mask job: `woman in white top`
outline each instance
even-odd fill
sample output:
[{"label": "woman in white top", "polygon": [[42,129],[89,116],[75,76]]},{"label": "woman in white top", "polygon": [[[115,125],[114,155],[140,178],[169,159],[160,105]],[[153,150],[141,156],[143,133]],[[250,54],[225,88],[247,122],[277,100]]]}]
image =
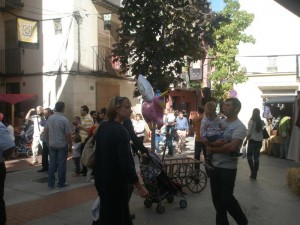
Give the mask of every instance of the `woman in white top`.
[{"label": "woman in white top", "polygon": [[260,150],[262,146],[263,136],[262,132],[263,128],[263,123],[260,116],[260,110],[256,108],[253,111],[252,116],[248,124],[248,127],[246,139],[244,143],[245,146],[248,142],[247,152],[247,156],[248,162],[251,172],[250,180],[256,180],[257,174],[257,172],[259,168],[259,164]]},{"label": "woman in white top", "polygon": [[141,114],[136,114],[136,120],[133,121],[133,124],[134,130],[137,136],[143,144],[145,133],[145,123],[143,119]]}]

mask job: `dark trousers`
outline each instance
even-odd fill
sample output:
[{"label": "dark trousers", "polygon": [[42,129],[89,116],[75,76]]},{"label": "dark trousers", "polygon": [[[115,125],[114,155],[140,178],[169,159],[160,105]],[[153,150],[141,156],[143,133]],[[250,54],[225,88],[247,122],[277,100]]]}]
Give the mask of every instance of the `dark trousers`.
[{"label": "dark trousers", "polygon": [[211,193],[213,202],[216,212],[216,225],[229,225],[227,216],[227,212],[233,217],[238,225],[247,225],[248,221],[238,202],[233,195],[234,188],[237,170],[238,169],[231,169],[215,168],[213,172],[211,173],[210,178]]},{"label": "dark trousers", "polygon": [[97,187],[98,192],[100,199],[100,216],[99,223],[97,224],[106,225],[133,225],[130,217],[129,210],[128,199],[129,201],[129,194],[128,185],[123,188],[118,190],[110,187],[111,188],[103,187]]},{"label": "dark trousers", "polygon": [[2,225],[6,223],[6,212],[5,208],[4,193],[4,184],[6,176],[6,172],[5,163],[3,162],[1,163],[0,164],[0,224]]},{"label": "dark trousers", "polygon": [[144,136],[142,136],[138,137],[138,138],[142,144],[144,141]]},{"label": "dark trousers", "polygon": [[256,141],[251,139],[250,141],[249,139],[247,150],[247,156],[249,167],[251,172],[251,176],[249,177],[256,179],[257,175],[257,172],[259,168],[259,164],[260,150],[262,146],[262,141]]},{"label": "dark trousers", "polygon": [[43,141],[42,144],[42,166],[43,170],[46,170],[44,171],[48,170],[49,166],[49,162],[48,158],[49,154],[49,149],[47,143]]},{"label": "dark trousers", "polygon": [[73,159],[75,167],[75,173],[78,174],[80,173],[80,161],[81,157],[73,157]]},{"label": "dark trousers", "polygon": [[[82,164],[81,167],[82,165],[82,169],[80,173],[84,174],[85,175],[86,175],[88,170],[87,167]],[[81,155],[84,148],[86,142],[85,142],[81,144]]]},{"label": "dark trousers", "polygon": [[[194,154],[194,159],[196,159],[200,161],[200,159],[201,151],[203,150],[204,159],[206,159],[206,148],[205,144],[202,143],[198,141],[195,141]],[[199,169],[200,168],[200,164],[195,164],[195,169]]]}]

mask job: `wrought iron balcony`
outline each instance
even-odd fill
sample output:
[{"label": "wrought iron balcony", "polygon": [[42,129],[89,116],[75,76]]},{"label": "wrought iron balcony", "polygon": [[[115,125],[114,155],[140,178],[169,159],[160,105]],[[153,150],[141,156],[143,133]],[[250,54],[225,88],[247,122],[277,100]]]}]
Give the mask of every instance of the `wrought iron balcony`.
[{"label": "wrought iron balcony", "polygon": [[0,10],[3,9],[8,9],[6,10],[20,8],[24,6],[24,3],[21,2],[21,0],[1,0],[0,3]]},{"label": "wrought iron balcony", "polygon": [[21,66],[21,49],[19,48],[14,49],[0,50],[0,74],[8,75],[13,74],[22,74],[23,72]]}]

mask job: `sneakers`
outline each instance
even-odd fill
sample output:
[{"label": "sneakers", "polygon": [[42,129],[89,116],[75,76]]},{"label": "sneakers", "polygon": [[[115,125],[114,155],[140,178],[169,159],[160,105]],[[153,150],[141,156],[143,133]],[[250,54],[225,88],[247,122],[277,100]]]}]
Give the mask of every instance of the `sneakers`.
[{"label": "sneakers", "polygon": [[81,175],[78,173],[74,173],[70,176],[75,177],[77,177]]},{"label": "sneakers", "polygon": [[58,188],[62,188],[70,186],[70,184],[66,183],[62,185],[61,184],[57,184],[57,186]]}]

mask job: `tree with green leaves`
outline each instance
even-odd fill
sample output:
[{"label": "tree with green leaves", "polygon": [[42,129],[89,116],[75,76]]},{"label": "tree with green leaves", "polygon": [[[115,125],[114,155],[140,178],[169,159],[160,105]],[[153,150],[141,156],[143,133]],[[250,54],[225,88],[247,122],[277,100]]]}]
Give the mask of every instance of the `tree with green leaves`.
[{"label": "tree with green leaves", "polygon": [[[204,35],[206,27],[210,18],[210,10],[208,0],[123,0],[123,6],[119,11],[120,16],[121,26],[119,30],[120,42],[114,45],[113,55],[117,57],[120,61],[123,72],[130,70],[131,74],[137,78],[140,74],[145,75],[154,89],[164,91],[168,89],[171,84],[176,82],[178,75],[182,73],[182,68],[186,63],[186,58],[190,61],[196,61],[201,59],[207,55],[204,46],[206,36]],[[135,96],[139,95],[136,91]]]},{"label": "tree with green leaves", "polygon": [[254,43],[255,41],[253,37],[244,33],[245,29],[251,24],[254,18],[254,15],[240,9],[240,3],[236,0],[223,0],[226,4],[225,8],[219,13],[215,15],[212,23],[207,28],[207,33],[211,35],[211,39],[212,43],[210,43],[209,57],[211,58],[211,66],[214,71],[210,77],[214,91],[214,97],[219,100],[225,99],[233,88],[234,84],[242,83],[247,80],[245,68],[241,68],[239,62],[234,58],[239,54],[238,45],[241,43]]}]

